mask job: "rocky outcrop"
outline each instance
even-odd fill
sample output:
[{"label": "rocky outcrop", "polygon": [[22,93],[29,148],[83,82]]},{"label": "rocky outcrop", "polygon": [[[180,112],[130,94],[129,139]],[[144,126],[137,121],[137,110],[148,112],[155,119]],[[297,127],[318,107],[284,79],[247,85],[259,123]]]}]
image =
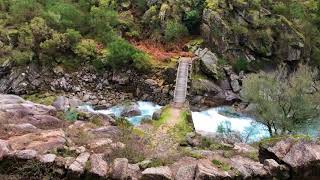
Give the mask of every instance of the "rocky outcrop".
[{"label": "rocky outcrop", "polygon": [[240,100],[239,91],[240,93],[243,78],[244,76],[242,71],[241,74],[243,75],[237,75],[232,69],[232,67],[224,65],[221,65],[217,62],[219,61],[216,55],[211,51],[206,48],[204,49],[199,48],[195,53],[198,57],[199,60],[195,60],[193,67],[193,75],[191,83],[191,88],[190,90],[192,95],[191,102],[194,105],[211,107],[216,106],[231,104]]},{"label": "rocky outcrop", "polygon": [[268,158],[271,158],[275,160],[280,164],[284,164],[290,168],[292,172],[294,177],[306,178],[310,176],[320,176],[320,171],[319,173],[320,166],[319,161],[320,163],[320,146],[319,142],[307,140],[303,139],[297,140],[293,138],[289,138],[287,139],[281,140],[273,144],[265,144],[260,147],[260,162]]},{"label": "rocky outcrop", "polygon": [[217,74],[219,73],[218,66],[218,59],[215,54],[210,51],[210,50],[206,48],[204,49],[199,49],[195,52],[195,56],[196,55],[199,57],[201,69],[206,75],[212,78],[213,78],[217,79],[219,75]]},{"label": "rocky outcrop", "polygon": [[[77,72],[67,73],[62,67],[58,66],[52,69],[41,68],[33,64],[25,67],[14,67],[2,65],[0,63],[0,70],[2,75],[0,77],[0,93],[10,93],[20,95],[27,94],[31,94],[43,91],[51,91],[55,93],[60,93],[69,94],[76,97],[86,104],[98,105],[110,107],[126,100],[141,100],[152,101],[162,105],[168,104],[171,100],[174,80],[170,79],[175,77],[168,78],[165,69],[159,69],[155,70],[149,74],[143,74],[135,72],[131,70],[126,70],[114,72],[108,71],[102,74],[93,71],[89,68],[83,68]],[[79,102],[75,99],[64,99],[60,97],[55,103],[54,105],[59,109],[67,107]]]},{"label": "rocky outcrop", "polygon": [[265,6],[257,8],[252,5],[250,1],[240,1],[235,0],[231,1],[221,1],[211,2],[215,5],[205,7],[202,18],[201,31],[202,36],[215,52],[222,57],[236,62],[241,60],[248,63],[248,68],[252,70],[257,70],[257,68],[264,68],[266,69],[272,67],[275,62],[286,62],[301,61],[310,52],[304,51],[304,37],[293,27],[291,22],[284,17],[271,13],[272,7]]}]

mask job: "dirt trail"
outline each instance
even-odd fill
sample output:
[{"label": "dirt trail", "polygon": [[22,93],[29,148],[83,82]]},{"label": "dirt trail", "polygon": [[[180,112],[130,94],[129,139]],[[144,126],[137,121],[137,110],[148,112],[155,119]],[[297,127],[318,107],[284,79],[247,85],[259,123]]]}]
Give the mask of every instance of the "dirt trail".
[{"label": "dirt trail", "polygon": [[164,124],[161,125],[156,131],[153,136],[153,145],[154,147],[153,156],[159,158],[167,157],[168,155],[169,154],[174,156],[174,155],[178,153],[177,151],[177,147],[179,144],[174,138],[170,132],[170,130],[174,128],[175,125],[179,122],[181,113],[182,110],[178,108],[170,108],[170,112],[169,113],[170,115]]}]

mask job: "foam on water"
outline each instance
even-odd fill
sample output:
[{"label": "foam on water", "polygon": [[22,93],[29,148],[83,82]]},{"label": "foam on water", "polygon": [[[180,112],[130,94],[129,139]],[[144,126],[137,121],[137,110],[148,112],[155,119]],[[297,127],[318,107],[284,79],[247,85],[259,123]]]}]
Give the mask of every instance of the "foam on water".
[{"label": "foam on water", "polygon": [[[160,106],[150,102],[140,101],[137,102],[138,107],[141,112],[141,115],[127,118],[133,125],[137,125],[140,124],[141,120],[145,118],[151,118],[154,112],[160,109],[163,106]],[[108,115],[112,114],[116,116],[116,117],[120,117],[121,115],[122,110],[123,112],[124,107],[120,106],[115,106],[105,110],[100,110],[96,111],[96,112],[104,114],[108,114]]]},{"label": "foam on water", "polygon": [[240,132],[241,135],[246,135],[243,133],[248,133],[249,130],[251,134],[251,136],[249,140],[253,141],[258,140],[264,137],[268,137],[268,132],[264,127],[263,125],[259,124],[253,119],[240,114],[234,113],[232,113],[236,115],[232,116],[229,116],[222,112],[229,112],[230,109],[226,107],[219,107],[217,108],[212,108],[205,111],[199,112],[192,112],[192,117],[194,125],[195,128],[198,133],[205,134],[213,134],[217,132],[218,128],[219,125],[224,122],[230,122],[230,127],[232,131]]},{"label": "foam on water", "polygon": [[[231,107],[220,107],[216,108],[212,108],[205,111],[199,112],[192,112],[192,117],[195,129],[198,133],[205,134],[212,134],[217,133],[218,126],[222,123],[228,122],[232,131],[239,132],[242,136],[246,137],[246,132],[247,134],[249,130],[250,136],[249,141],[255,141],[260,139],[264,137],[268,137],[268,132],[263,125],[257,123],[254,119],[250,118],[238,113],[234,112]],[[138,101],[137,103],[138,107],[141,112],[141,115],[127,118],[133,125],[139,125],[144,118],[151,118],[154,112],[163,107],[150,102]],[[82,106],[81,108],[91,112],[94,112],[111,115],[112,114],[116,116],[116,117],[120,117],[124,107],[119,105],[120,106],[115,106],[105,110],[99,110],[95,111],[91,106]]]}]

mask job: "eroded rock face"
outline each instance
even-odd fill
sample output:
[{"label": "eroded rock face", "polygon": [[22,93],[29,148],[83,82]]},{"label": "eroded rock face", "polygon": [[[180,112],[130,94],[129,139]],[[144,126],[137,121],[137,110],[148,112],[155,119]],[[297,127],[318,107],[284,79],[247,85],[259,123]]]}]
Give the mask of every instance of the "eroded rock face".
[{"label": "eroded rock face", "polygon": [[58,128],[62,127],[63,123],[61,120],[53,116],[56,112],[55,108],[51,106],[47,106],[30,102],[23,99],[17,96],[13,95],[8,95],[0,94],[0,121],[5,124],[8,124],[9,128],[14,129],[20,133],[17,134],[24,134],[30,132],[37,132],[37,128],[43,129],[47,129]]},{"label": "eroded rock face", "polygon": [[40,162],[45,163],[53,163],[55,160],[57,156],[58,155],[52,154],[47,154],[43,155],[40,155],[38,158]]}]

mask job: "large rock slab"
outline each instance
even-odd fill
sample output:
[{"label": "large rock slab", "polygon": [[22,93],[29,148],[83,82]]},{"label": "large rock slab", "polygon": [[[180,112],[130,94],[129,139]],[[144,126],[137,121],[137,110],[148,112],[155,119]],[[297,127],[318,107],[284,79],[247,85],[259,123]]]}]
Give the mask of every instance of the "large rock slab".
[{"label": "large rock slab", "polygon": [[319,173],[320,165],[320,143],[316,141],[313,141],[305,139],[299,139],[299,140],[291,138],[286,138],[288,139],[281,140],[272,145],[265,145],[260,147],[260,160],[264,160],[270,158],[274,158],[278,163],[287,165],[292,169],[294,176],[301,177],[305,177],[303,178],[314,176],[320,176],[320,171]]},{"label": "large rock slab", "polygon": [[141,179],[144,180],[151,180],[149,179],[156,180],[173,180],[172,172],[168,166],[161,166],[159,167],[154,167],[145,169],[142,173],[142,175]]},{"label": "large rock slab", "polygon": [[197,159],[189,157],[184,157],[186,158],[183,158],[171,165],[170,168],[175,179],[178,180],[193,180],[195,177],[196,168],[197,164]]},{"label": "large rock slab", "polygon": [[87,162],[90,156],[90,153],[86,152],[82,153],[81,153],[69,167],[69,168],[72,172],[82,174],[84,172],[86,165]]},{"label": "large rock slab", "polygon": [[218,75],[218,67],[217,62],[218,64],[218,59],[216,55],[212,52],[206,48],[204,49],[198,49],[195,53],[200,59],[200,65],[201,69],[204,73],[210,77],[218,79],[217,77]]},{"label": "large rock slab", "polygon": [[103,177],[107,175],[109,167],[107,163],[103,158],[104,154],[92,154],[90,157],[90,173],[92,173],[101,177]]},{"label": "large rock slab", "polygon": [[0,160],[2,160],[2,158],[6,156],[10,152],[8,142],[4,140],[1,140],[0,138]]},{"label": "large rock slab", "polygon": [[112,178],[115,179],[119,180],[123,180],[127,179],[128,175],[128,159],[124,158],[118,158],[114,160],[112,167]]},{"label": "large rock slab", "polygon": [[20,136],[14,136],[9,138],[8,141],[9,146],[14,150],[17,150],[30,149],[38,151],[40,153],[44,153],[54,149],[63,147],[66,143],[66,139],[64,131],[60,130],[45,130],[38,133],[31,133]]},{"label": "large rock slab", "polygon": [[222,171],[216,167],[207,159],[202,159],[204,160],[200,160],[197,165],[196,170],[195,180],[213,180],[226,179],[230,179],[230,175],[226,172]]},{"label": "large rock slab", "polygon": [[231,163],[230,163],[232,166],[233,167],[239,171],[241,175],[244,179],[249,178],[261,178],[269,176],[267,171],[261,163],[245,157],[240,156],[236,156],[231,158]]}]

